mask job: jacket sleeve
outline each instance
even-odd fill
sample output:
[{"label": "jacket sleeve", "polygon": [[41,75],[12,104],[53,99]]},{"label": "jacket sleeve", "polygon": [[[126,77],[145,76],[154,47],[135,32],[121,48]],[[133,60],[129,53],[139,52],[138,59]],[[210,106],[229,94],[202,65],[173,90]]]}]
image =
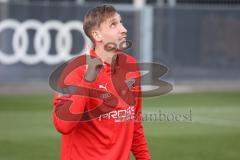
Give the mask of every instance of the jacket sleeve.
[{"label": "jacket sleeve", "polygon": [[138,99],[138,103],[137,103],[135,115],[137,116],[134,123],[134,132],[132,145],[131,149],[134,156],[136,160],[151,160],[148,148],[146,139],[144,133],[144,131],[142,123],[142,109],[141,107],[142,99],[140,96]]},{"label": "jacket sleeve", "polygon": [[[64,113],[62,112],[66,112],[66,107],[67,103],[71,102],[72,103],[69,108],[69,112],[69,113],[73,114],[77,114],[83,112],[85,107],[86,101],[84,98],[80,98],[76,96],[72,96],[68,97],[64,96],[60,96],[56,93],[55,92],[53,103],[54,107],[53,112],[53,121],[54,125],[58,132],[59,132],[63,134],[68,134],[72,132],[72,130],[80,123],[77,121],[72,121],[69,117],[69,121],[67,114],[64,119]],[[62,114],[61,115],[61,116],[58,115]]]},{"label": "jacket sleeve", "polygon": [[[134,131],[132,144],[131,149],[134,156],[136,160],[151,160],[148,148],[146,139],[144,133],[144,131],[142,123],[142,99],[141,94],[142,96],[141,89],[140,78],[139,80],[137,89],[139,94],[136,101],[135,117],[134,124]],[[140,72],[139,75],[137,76],[140,76]]]},{"label": "jacket sleeve", "polygon": [[[53,123],[57,131],[61,133],[62,134],[69,134],[73,131],[75,127],[79,125],[79,121],[73,120],[67,116],[69,116],[69,114],[78,114],[83,112],[87,103],[88,99],[86,96],[76,95],[62,95],[58,93],[54,93],[53,102],[53,111],[52,115],[53,119]],[[83,81],[81,75],[83,74],[79,74],[73,73],[64,80],[65,85],[74,85],[76,86],[81,85],[82,81]]]}]

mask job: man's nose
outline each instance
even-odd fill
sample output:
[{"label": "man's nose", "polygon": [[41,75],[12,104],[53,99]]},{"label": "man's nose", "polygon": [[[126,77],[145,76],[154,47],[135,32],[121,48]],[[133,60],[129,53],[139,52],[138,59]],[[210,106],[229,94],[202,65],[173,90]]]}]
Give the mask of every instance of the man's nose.
[{"label": "man's nose", "polygon": [[123,33],[127,33],[127,30],[123,25],[122,23],[120,26],[120,32]]}]

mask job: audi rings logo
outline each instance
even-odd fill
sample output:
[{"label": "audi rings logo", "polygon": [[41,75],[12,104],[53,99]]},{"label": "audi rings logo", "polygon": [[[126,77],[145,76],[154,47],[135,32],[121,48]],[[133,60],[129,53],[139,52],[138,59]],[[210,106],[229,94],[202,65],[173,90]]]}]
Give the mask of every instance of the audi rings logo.
[{"label": "audi rings logo", "polygon": [[[68,60],[74,56],[70,54],[73,45],[72,30],[80,32],[82,34],[84,41],[84,46],[82,50],[81,50],[79,54],[82,54],[87,47],[91,45],[90,40],[86,37],[82,28],[82,21],[68,21],[67,23],[63,23],[57,20],[50,20],[43,23],[39,21],[31,19],[32,20],[27,20],[23,22],[19,22],[15,20],[11,19],[7,19],[0,22],[0,46],[3,41],[1,41],[1,34],[9,30],[13,30],[12,42],[11,46],[12,46],[13,53],[6,53],[0,48],[0,62],[4,64],[13,64],[18,62],[22,62],[26,64],[31,65],[41,62],[52,65]],[[34,30],[35,32],[33,38],[33,42],[34,54],[28,53],[27,54],[30,43],[29,44],[29,39],[28,30]],[[50,30],[57,31],[55,41],[56,54],[50,54],[51,43],[54,43],[54,40],[51,40]]]}]

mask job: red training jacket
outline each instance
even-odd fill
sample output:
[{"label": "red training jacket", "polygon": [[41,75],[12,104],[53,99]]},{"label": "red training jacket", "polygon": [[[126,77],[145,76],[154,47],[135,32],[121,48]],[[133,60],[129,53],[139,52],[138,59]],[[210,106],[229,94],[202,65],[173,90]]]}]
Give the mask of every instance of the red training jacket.
[{"label": "red training jacket", "polygon": [[[75,121],[69,121],[61,119],[56,113],[63,109],[61,106],[68,100],[72,101],[69,111],[74,114],[78,114],[87,110],[92,109],[102,103],[102,99],[91,98],[86,96],[78,95],[65,96],[55,93],[53,103],[54,108],[53,113],[53,120],[55,128],[62,134],[61,155],[61,160],[130,160],[130,152],[131,150],[136,160],[150,160],[150,157],[141,120],[136,121],[136,115],[141,116],[142,110],[142,97],[135,98],[136,102],[135,105],[130,106],[120,97],[113,85],[111,78],[111,66],[104,61],[104,66],[100,71],[95,81],[91,83],[84,81],[84,75],[86,70],[86,66],[81,66],[75,69],[65,78],[64,83],[68,85],[71,85],[88,87],[106,91],[111,93],[118,98],[118,102],[116,108],[110,112],[102,114],[98,117],[90,121],[83,122]],[[140,71],[135,72],[131,72],[127,74],[126,79],[136,78],[140,76]],[[127,57],[127,63],[137,63],[134,58],[121,52],[121,53]],[[92,49],[90,52],[91,55],[100,59]],[[123,66],[119,65],[120,70],[125,67]],[[131,89],[131,82],[130,84],[130,91]]]}]

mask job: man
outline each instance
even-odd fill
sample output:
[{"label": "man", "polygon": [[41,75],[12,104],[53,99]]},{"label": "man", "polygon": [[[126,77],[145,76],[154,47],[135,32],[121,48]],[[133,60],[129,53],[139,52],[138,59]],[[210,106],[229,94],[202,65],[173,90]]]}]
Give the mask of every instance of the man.
[{"label": "man", "polygon": [[[88,11],[84,19],[83,27],[86,34],[92,41],[94,46],[90,53],[91,56],[101,61],[93,61],[94,63],[79,66],[69,73],[64,80],[64,84],[76,86],[80,88],[78,94],[66,95],[55,94],[54,99],[53,121],[56,128],[62,135],[61,156],[61,160],[129,160],[131,151],[137,160],[149,160],[150,157],[141,121],[135,118],[140,115],[142,110],[140,93],[138,96],[133,96],[133,90],[140,90],[138,80],[140,76],[140,71],[123,74],[131,71],[127,64],[137,64],[135,59],[121,51],[123,45],[126,40],[127,35],[127,31],[122,22],[121,17],[112,5],[100,5]],[[71,118],[69,115],[81,115],[80,118]],[[67,116],[66,112],[71,113]],[[80,114],[84,112],[89,114]]]}]

